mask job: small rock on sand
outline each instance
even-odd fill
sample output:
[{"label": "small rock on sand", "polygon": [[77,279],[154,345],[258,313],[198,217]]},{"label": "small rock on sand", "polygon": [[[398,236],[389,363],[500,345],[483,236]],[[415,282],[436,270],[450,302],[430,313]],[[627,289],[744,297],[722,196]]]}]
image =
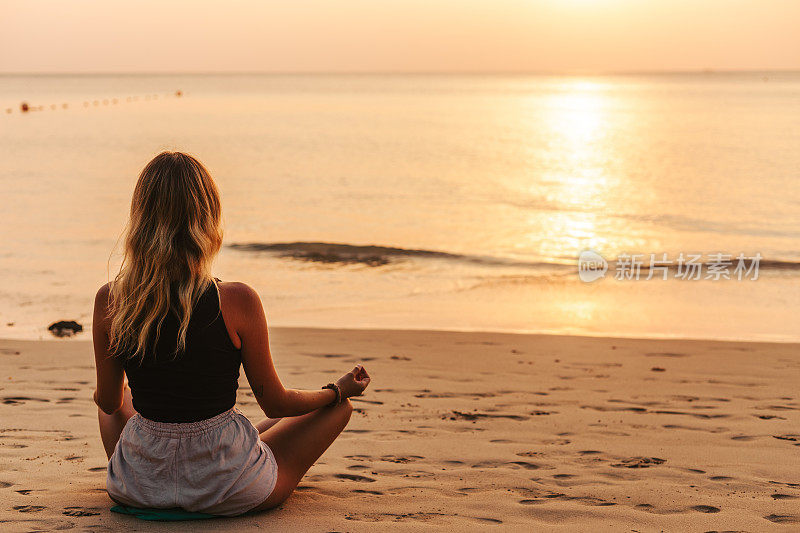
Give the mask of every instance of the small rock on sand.
[{"label": "small rock on sand", "polygon": [[64,320],[53,323],[47,328],[51,333],[57,337],[69,337],[79,332],[83,331],[83,326],[75,321],[62,321]]}]

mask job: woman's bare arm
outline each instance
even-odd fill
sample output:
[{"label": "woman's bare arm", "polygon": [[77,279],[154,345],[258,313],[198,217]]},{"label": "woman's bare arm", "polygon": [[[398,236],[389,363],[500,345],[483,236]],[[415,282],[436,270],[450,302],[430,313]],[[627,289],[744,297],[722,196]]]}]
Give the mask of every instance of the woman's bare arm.
[{"label": "woman's bare arm", "polygon": [[95,299],[92,328],[97,380],[97,387],[94,394],[94,399],[99,408],[107,414],[112,414],[120,409],[123,403],[124,381],[124,370],[120,361],[116,358],[109,357],[109,326],[107,314],[109,291],[109,287],[107,283],[98,290]]},{"label": "woman's bare arm", "polygon": [[302,415],[328,405],[335,400],[336,393],[331,389],[309,390],[286,389],[280,381],[274,366],[269,346],[267,323],[262,303],[255,290],[243,283],[227,283],[230,288],[227,292],[232,298],[234,305],[228,306],[226,313],[230,318],[241,341],[242,361],[247,378],[257,402],[268,417],[273,418]]}]

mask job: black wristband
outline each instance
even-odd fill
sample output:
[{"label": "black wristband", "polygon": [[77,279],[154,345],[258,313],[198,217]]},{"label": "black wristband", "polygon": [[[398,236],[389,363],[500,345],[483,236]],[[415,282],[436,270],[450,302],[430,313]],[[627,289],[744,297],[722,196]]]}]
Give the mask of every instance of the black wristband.
[{"label": "black wristband", "polygon": [[332,406],[337,405],[341,402],[342,397],[340,388],[337,384],[333,383],[329,383],[322,387],[322,389],[332,389],[335,393],[335,399],[328,405]]}]

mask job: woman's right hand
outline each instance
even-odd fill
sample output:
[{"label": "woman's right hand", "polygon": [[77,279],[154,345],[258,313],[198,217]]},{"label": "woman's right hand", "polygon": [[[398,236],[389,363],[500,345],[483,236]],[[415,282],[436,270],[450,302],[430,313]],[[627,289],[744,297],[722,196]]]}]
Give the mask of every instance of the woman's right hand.
[{"label": "woman's right hand", "polygon": [[370,383],[370,377],[362,365],[356,365],[356,367],[337,380],[336,384],[339,386],[341,393],[343,399],[361,395]]}]

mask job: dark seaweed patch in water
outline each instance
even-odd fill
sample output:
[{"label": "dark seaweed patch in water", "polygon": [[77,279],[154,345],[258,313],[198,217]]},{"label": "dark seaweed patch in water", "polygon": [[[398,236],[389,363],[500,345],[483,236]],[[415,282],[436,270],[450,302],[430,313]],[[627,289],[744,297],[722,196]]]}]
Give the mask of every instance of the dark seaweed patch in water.
[{"label": "dark seaweed patch in water", "polygon": [[270,252],[275,253],[282,257],[312,262],[335,264],[361,264],[374,267],[382,266],[388,264],[394,260],[415,257],[458,260],[464,257],[459,255],[436,251],[408,249],[370,245],[361,246],[344,244],[312,242],[293,242],[291,243],[240,243],[230,244],[231,248],[242,251]]},{"label": "dark seaweed patch in water", "polygon": [[[372,267],[379,267],[410,259],[430,259],[454,261],[485,266],[506,266],[528,268],[553,273],[567,274],[576,271],[576,258],[563,257],[559,260],[547,261],[530,261],[506,257],[460,254],[434,250],[414,249],[375,245],[358,245],[342,243],[308,242],[300,242],[272,243],[255,242],[251,243],[234,243],[229,245],[231,249],[247,252],[262,252],[271,253],[283,258],[330,265],[362,265]],[[800,262],[772,260],[762,258],[759,263],[759,269],[764,270],[800,271]],[[609,261],[610,269],[616,263]],[[647,271],[647,265],[643,265],[642,269]],[[519,281],[515,277],[511,281]],[[669,270],[674,270],[675,264]]]},{"label": "dark seaweed patch in water", "polygon": [[393,262],[414,258],[447,260],[464,262],[489,266],[508,266],[564,268],[564,265],[524,261],[499,257],[464,255],[432,250],[412,249],[374,245],[355,245],[335,243],[311,242],[292,242],[290,243],[235,243],[228,246],[233,249],[242,251],[274,253],[281,257],[312,262],[332,264],[359,264],[375,267],[383,266]]}]

